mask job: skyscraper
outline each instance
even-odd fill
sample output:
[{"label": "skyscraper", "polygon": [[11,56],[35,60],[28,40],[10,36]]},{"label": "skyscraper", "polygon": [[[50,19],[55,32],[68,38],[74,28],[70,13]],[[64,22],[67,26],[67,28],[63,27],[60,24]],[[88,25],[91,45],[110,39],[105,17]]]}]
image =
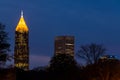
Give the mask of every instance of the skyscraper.
[{"label": "skyscraper", "polygon": [[60,54],[68,54],[74,57],[74,36],[57,36],[55,39],[55,55]]},{"label": "skyscraper", "polygon": [[29,70],[29,31],[23,16],[23,12],[21,10],[21,16],[17,26],[15,30],[15,40],[14,55],[14,61],[15,67],[25,70]]}]

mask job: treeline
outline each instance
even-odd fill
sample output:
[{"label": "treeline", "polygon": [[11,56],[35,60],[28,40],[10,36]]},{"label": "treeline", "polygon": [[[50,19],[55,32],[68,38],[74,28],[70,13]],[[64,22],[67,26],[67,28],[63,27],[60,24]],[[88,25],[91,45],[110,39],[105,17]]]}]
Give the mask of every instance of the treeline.
[{"label": "treeline", "polygon": [[15,68],[4,69],[0,70],[0,80],[120,80],[120,61],[117,59],[99,59],[99,61],[97,63],[93,64],[89,64],[85,66],[83,66],[77,65],[76,61],[70,56],[65,54],[61,54],[56,56],[55,56],[51,59],[50,64],[49,66],[34,68],[33,70],[25,71],[21,69]]}]

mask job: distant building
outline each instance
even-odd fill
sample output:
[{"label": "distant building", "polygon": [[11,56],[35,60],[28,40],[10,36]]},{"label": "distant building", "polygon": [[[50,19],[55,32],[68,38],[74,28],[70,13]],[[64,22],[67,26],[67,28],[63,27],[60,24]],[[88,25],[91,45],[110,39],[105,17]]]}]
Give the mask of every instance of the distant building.
[{"label": "distant building", "polygon": [[99,58],[101,59],[115,59],[117,58],[113,55],[105,55],[101,57]]},{"label": "distant building", "polygon": [[104,62],[109,60],[109,61],[113,60],[117,60],[116,56],[112,55],[105,55],[99,58],[101,59],[97,60],[100,62]]},{"label": "distant building", "polygon": [[60,54],[68,54],[74,57],[74,36],[57,36],[55,39],[55,51],[54,49],[55,53],[54,51],[55,55]]},{"label": "distant building", "polygon": [[14,55],[14,61],[15,67],[25,70],[29,70],[29,31],[23,16],[23,12],[21,12],[21,17],[17,26],[15,30],[15,40]]}]

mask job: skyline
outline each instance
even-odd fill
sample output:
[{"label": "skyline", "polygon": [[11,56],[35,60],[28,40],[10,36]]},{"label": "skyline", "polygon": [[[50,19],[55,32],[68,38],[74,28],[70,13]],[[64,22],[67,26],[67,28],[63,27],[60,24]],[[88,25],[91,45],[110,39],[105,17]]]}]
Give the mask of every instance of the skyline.
[{"label": "skyline", "polygon": [[14,43],[14,32],[20,17],[20,11],[23,10],[24,12],[24,17],[28,26],[30,30],[29,34],[30,36],[30,64],[32,68],[35,67],[43,65],[47,65],[50,58],[53,56],[54,52],[54,40],[56,36],[66,35],[70,35],[75,36],[75,54],[80,45],[89,44],[93,42],[94,43],[103,44],[108,50],[107,54],[114,54],[120,57],[120,35],[119,37],[120,31],[120,22],[119,24],[120,18],[120,2],[116,0],[102,0],[98,1],[92,0],[94,1],[84,0],[78,0],[80,1],[74,0],[75,1],[69,0],[60,0],[56,1],[54,0],[48,1],[50,0],[23,1],[19,1],[13,0],[13,2],[8,0],[1,0],[0,5],[0,14],[1,12],[0,18],[0,22],[1,22],[6,25],[6,28],[9,33],[10,40],[12,53],[13,55]]}]

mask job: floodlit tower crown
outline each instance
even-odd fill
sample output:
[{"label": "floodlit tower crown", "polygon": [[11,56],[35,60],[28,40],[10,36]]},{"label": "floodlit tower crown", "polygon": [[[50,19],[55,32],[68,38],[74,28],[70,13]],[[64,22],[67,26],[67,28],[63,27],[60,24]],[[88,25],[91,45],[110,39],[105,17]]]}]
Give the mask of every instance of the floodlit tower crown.
[{"label": "floodlit tower crown", "polygon": [[15,41],[14,56],[14,61],[15,67],[25,70],[29,70],[29,31],[23,16],[23,11],[21,11],[21,16],[17,26],[15,30]]},{"label": "floodlit tower crown", "polygon": [[28,28],[24,19],[23,15],[23,11],[21,11],[21,17],[18,24],[16,28],[16,31],[21,32],[28,32]]}]

